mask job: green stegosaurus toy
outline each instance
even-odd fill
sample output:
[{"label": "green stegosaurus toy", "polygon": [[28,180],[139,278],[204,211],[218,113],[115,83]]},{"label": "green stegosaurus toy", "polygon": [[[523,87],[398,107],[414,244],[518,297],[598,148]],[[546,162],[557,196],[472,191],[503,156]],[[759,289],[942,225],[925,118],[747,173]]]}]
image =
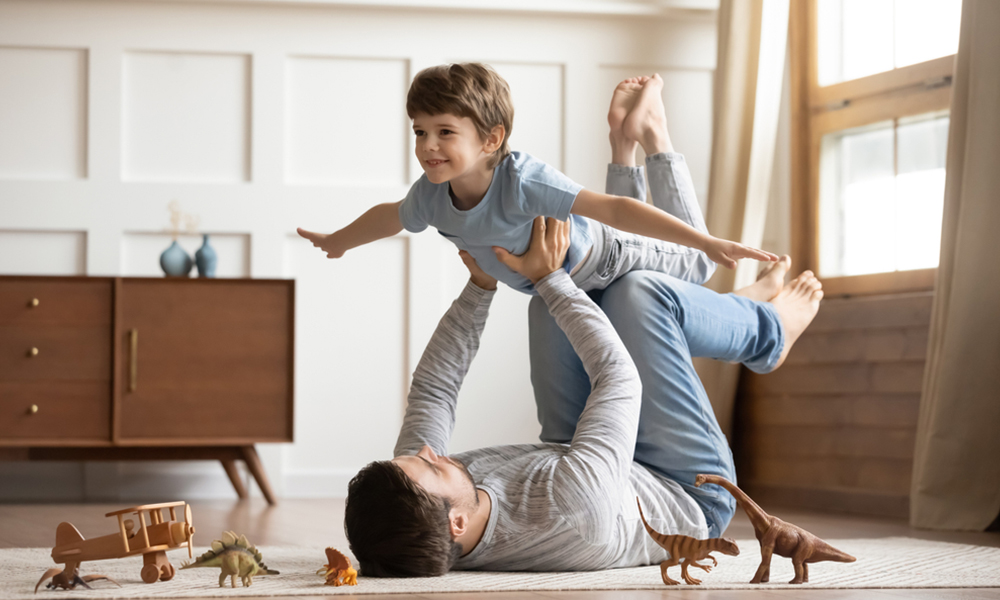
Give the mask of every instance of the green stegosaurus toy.
[{"label": "green stegosaurus toy", "polygon": [[203,567],[218,567],[222,570],[219,580],[219,586],[224,587],[226,578],[231,576],[231,587],[235,588],[237,575],[242,581],[245,588],[251,585],[253,576],[265,574],[279,574],[278,571],[268,569],[264,563],[261,554],[247,539],[244,535],[237,536],[234,532],[223,532],[222,539],[213,541],[210,550],[202,555],[192,563],[185,563],[180,569]]}]

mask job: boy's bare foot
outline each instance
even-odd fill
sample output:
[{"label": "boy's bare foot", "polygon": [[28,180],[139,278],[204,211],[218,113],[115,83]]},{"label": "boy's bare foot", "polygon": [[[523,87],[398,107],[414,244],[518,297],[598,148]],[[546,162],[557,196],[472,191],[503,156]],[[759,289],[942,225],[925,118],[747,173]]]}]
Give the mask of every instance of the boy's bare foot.
[{"label": "boy's bare foot", "polygon": [[775,369],[783,364],[792,346],[816,315],[821,300],[823,296],[822,285],[811,271],[804,271],[780,291],[771,301],[781,321],[785,331],[785,344]]},{"label": "boy's bare foot", "polygon": [[791,265],[791,260],[788,255],[784,255],[776,262],[768,264],[760,273],[757,281],[753,284],[735,291],[733,293],[756,301],[765,302],[772,300],[782,289],[784,285],[784,278]]},{"label": "boy's bare foot", "polygon": [[622,126],[628,114],[634,106],[641,92],[645,77],[634,77],[623,80],[614,90],[608,115],[608,121],[610,128],[610,138],[612,150],[612,163],[635,167],[635,151],[638,145],[637,141],[627,138],[622,131]]},{"label": "boy's bare foot", "polygon": [[622,131],[627,138],[638,142],[643,148],[647,156],[663,152],[673,152],[667,129],[667,123],[662,98],[663,81],[659,74],[654,73],[642,86],[638,98],[622,123]]}]

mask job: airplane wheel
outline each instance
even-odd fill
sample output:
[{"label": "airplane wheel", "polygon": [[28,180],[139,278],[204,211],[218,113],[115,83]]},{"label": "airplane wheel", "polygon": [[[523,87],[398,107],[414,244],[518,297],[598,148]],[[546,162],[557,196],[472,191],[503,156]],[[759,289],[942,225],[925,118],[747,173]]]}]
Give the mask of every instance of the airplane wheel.
[{"label": "airplane wheel", "polygon": [[143,581],[147,583],[154,583],[160,579],[160,568],[155,564],[146,564],[142,569],[140,574]]},{"label": "airplane wheel", "polygon": [[167,581],[173,578],[176,572],[176,568],[171,564],[166,564],[161,568],[160,575],[160,581]]}]

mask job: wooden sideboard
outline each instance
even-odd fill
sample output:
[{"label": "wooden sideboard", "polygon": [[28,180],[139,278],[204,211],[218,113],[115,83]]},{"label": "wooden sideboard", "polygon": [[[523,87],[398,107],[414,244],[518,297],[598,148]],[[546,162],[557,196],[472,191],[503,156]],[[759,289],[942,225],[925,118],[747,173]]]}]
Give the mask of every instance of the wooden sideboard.
[{"label": "wooden sideboard", "polygon": [[36,460],[140,460],[219,459],[241,499],[248,495],[234,463],[243,459],[270,504],[276,502],[253,444],[293,442],[294,280],[5,276],[0,277],[0,458]]}]

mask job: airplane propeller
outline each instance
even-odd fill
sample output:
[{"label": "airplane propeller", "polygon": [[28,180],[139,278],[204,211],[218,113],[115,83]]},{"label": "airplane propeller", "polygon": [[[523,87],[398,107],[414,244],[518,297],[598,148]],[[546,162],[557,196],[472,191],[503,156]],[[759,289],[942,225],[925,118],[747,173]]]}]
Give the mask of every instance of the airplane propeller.
[{"label": "airplane propeller", "polygon": [[185,528],[187,536],[187,542],[189,554],[189,558],[193,558],[193,537],[195,530],[193,523],[192,513],[190,505],[185,505]]}]

